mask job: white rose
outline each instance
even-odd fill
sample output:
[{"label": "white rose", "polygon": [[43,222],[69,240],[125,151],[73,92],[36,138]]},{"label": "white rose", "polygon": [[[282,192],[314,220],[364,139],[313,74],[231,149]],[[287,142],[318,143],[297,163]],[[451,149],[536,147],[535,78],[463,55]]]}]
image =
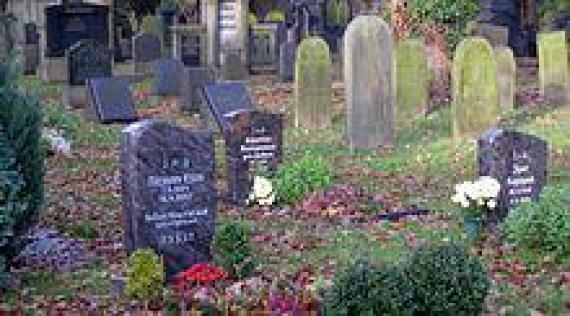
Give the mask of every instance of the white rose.
[{"label": "white rose", "polygon": [[489,209],[495,209],[496,205],[496,201],[492,199],[487,202],[487,207],[488,205]]},{"label": "white rose", "polygon": [[275,200],[275,194],[269,194],[271,195],[265,198],[259,198],[258,201],[259,205],[264,206],[268,206],[273,204]]},{"label": "white rose", "polygon": [[253,191],[255,195],[256,198],[267,198],[271,194],[273,190],[271,182],[267,179],[262,177],[256,176],[254,179]]}]

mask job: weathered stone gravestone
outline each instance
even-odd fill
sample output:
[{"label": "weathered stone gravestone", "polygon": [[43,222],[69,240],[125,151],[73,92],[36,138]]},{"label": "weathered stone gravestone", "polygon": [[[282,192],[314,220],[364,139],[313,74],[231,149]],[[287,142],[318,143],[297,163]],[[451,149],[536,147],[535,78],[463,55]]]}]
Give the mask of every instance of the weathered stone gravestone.
[{"label": "weathered stone gravestone", "polygon": [[463,40],[458,46],[454,55],[452,75],[453,87],[452,117],[454,138],[468,137],[480,134],[498,122],[500,113],[497,77],[497,67],[493,50],[491,46],[485,39],[478,37],[471,37]]},{"label": "weathered stone gravestone", "polygon": [[280,45],[279,64],[279,75],[282,82],[293,82],[295,74],[295,62],[297,51],[297,44],[294,40],[293,31],[288,31],[288,40]]},{"label": "weathered stone gravestone", "polygon": [[187,78],[185,71],[184,65],[181,60],[173,59],[166,59],[160,59],[153,62],[151,67],[154,79],[153,82],[152,92],[154,95],[167,96],[172,96],[177,97],[182,95],[183,91],[187,85],[186,82]]},{"label": "weathered stone gravestone", "polygon": [[68,64],[68,84],[74,86],[82,86],[86,84],[86,79],[91,78],[112,77],[112,58],[113,58],[111,50],[105,46],[93,40],[81,40],[70,48],[67,54]]},{"label": "weathered stone gravestone", "polygon": [[376,148],[381,145],[386,145],[391,143],[393,139],[394,120],[393,101],[393,42],[390,30],[386,23],[376,16],[370,15],[362,15],[353,20],[348,26],[344,36],[344,73],[347,107],[347,133],[350,149],[361,148]]},{"label": "weathered stone gravestone", "polygon": [[512,50],[507,47],[497,47],[495,50],[495,56],[497,64],[498,78],[499,102],[502,111],[507,111],[514,109],[514,103],[516,88],[516,62]]},{"label": "weathered stone gravestone", "polygon": [[92,78],[87,81],[88,88],[90,96],[91,108],[100,123],[129,122],[135,121],[137,117],[134,103],[132,99],[132,95],[127,82],[117,78]]},{"label": "weathered stone gravestone", "polygon": [[414,120],[425,116],[428,108],[429,93],[428,89],[430,78],[430,73],[428,67],[428,61],[424,45],[421,40],[413,39],[407,39],[400,42],[397,47],[396,58],[396,94],[395,98],[396,130],[403,130],[411,127]]},{"label": "weathered stone gravestone", "polygon": [[16,28],[17,22],[16,24],[17,19],[14,15],[10,14],[0,14],[0,61],[5,61],[10,53],[16,47],[17,41]]},{"label": "weathered stone gravestone", "polygon": [[38,66],[40,61],[40,47],[39,38],[40,36],[37,30],[37,27],[35,23],[26,23],[24,26],[24,33],[25,41],[23,47],[23,67],[24,75],[35,75]]},{"label": "weathered stone gravestone", "polygon": [[152,62],[156,60],[161,58],[161,45],[160,38],[154,34],[142,33],[133,37],[133,42],[132,46],[133,50],[133,54],[134,70],[137,75],[145,76],[151,74],[151,68]]},{"label": "weathered stone gravestone", "polygon": [[490,44],[494,47],[508,47],[509,42],[508,39],[508,28],[506,27],[485,23],[478,23],[473,33],[473,35],[482,37],[489,41]]},{"label": "weathered stone gravestone", "polygon": [[548,147],[546,142],[534,136],[510,130],[496,129],[490,129],[478,141],[478,152],[479,172],[480,176],[489,176],[498,180],[501,185],[501,190],[496,213],[493,220],[497,221],[507,216],[509,211],[521,203],[533,200],[537,200],[542,189],[546,185],[547,177]]},{"label": "weathered stone gravestone", "polygon": [[267,172],[275,172],[282,158],[282,142],[283,116],[279,114],[266,113],[257,111],[244,111],[242,112],[233,112],[226,117],[228,124],[224,134],[226,152],[228,185],[228,201],[235,204],[244,204],[252,189],[254,176],[258,171]]},{"label": "weathered stone gravestone", "polygon": [[248,75],[248,69],[245,62],[242,60],[243,56],[240,50],[227,50],[222,54],[221,75],[224,80],[231,81],[239,81],[247,79]]},{"label": "weathered stone gravestone", "polygon": [[559,31],[548,33],[542,33],[538,35],[539,78],[539,83],[540,89],[551,104],[556,105],[567,105],[570,101],[570,80],[568,60],[568,50],[566,42],[566,36],[564,31]]},{"label": "weathered stone gravestone", "polygon": [[282,157],[282,140],[283,118],[281,114],[264,113],[256,110],[245,85],[238,83],[219,83],[204,85],[204,97],[215,120],[221,131],[225,141],[228,178],[228,187],[227,198],[228,202],[236,204],[243,204],[251,190],[253,176],[258,169],[270,172],[275,170]]},{"label": "weathered stone gravestone", "polygon": [[188,100],[185,103],[187,106],[186,110],[195,111],[199,110],[201,101],[200,93],[205,84],[215,83],[216,79],[214,70],[209,67],[187,67],[186,70],[188,81],[188,86],[184,89],[187,94],[186,96]]},{"label": "weathered stone gravestone", "polygon": [[295,73],[295,107],[294,112],[295,122],[295,126],[311,130],[322,130],[330,127],[332,119],[332,78],[331,61],[328,47],[326,43],[323,39],[316,37],[308,37],[303,40],[298,47],[296,60]]},{"label": "weathered stone gravestone", "polygon": [[215,164],[213,140],[210,132],[191,132],[167,123],[147,120],[132,124],[123,130],[123,140],[121,150],[123,200],[124,238],[125,248],[129,254],[140,248],[151,248],[164,257],[167,279],[196,263],[210,261],[210,244],[213,237],[215,225],[216,197],[214,183],[214,168]]}]

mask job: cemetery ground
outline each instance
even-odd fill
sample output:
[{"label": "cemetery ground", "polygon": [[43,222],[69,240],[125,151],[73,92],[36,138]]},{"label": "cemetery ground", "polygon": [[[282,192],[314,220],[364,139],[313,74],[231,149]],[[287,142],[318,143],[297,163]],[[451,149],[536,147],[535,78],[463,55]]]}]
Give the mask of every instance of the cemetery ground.
[{"label": "cemetery ground", "polygon": [[[476,142],[465,142],[454,147],[451,132],[450,108],[446,105],[414,123],[414,128],[398,131],[394,146],[373,151],[349,152],[343,138],[344,118],[344,94],[341,86],[335,85],[333,91],[333,127],[323,132],[306,132],[293,127],[292,114],[293,91],[291,85],[274,83],[274,77],[255,76],[250,87],[257,102],[264,108],[287,112],[284,136],[284,165],[297,161],[303,157],[324,157],[331,162],[335,177],[327,187],[315,190],[296,205],[277,204],[272,206],[234,207],[219,203],[216,224],[240,221],[251,229],[258,275],[267,283],[278,284],[284,297],[315,297],[319,289],[326,288],[336,271],[355,258],[367,253],[374,262],[391,264],[406,257],[414,247],[427,243],[444,242],[461,238],[462,230],[451,197],[456,184],[476,177]],[[61,131],[72,143],[70,155],[54,154],[46,159],[46,199],[40,222],[41,227],[55,230],[88,246],[83,267],[62,273],[51,271],[47,262],[41,267],[22,267],[17,271],[14,286],[0,300],[0,310],[48,310],[55,311],[102,310],[119,312],[138,308],[124,295],[117,295],[113,279],[123,273],[127,257],[122,245],[120,165],[118,156],[122,125],[105,126],[88,121],[80,110],[70,111],[62,107],[58,88],[35,79],[27,79],[27,86],[40,92],[44,101],[44,126]],[[497,235],[487,233],[470,250],[485,260],[493,281],[485,310],[486,314],[526,315],[535,312],[553,315],[570,314],[570,258],[553,258],[547,255],[508,247]],[[553,109],[533,107],[519,109],[505,116],[504,124],[536,135],[548,141],[550,152],[548,185],[570,183],[570,106]],[[134,95],[139,116],[173,121],[182,126],[194,126],[200,122],[195,115],[181,112],[167,99],[150,98],[149,83],[136,84]],[[430,210],[429,214],[394,221],[380,220],[378,214],[410,208],[414,205]],[[223,191],[225,183],[223,145],[219,134],[216,138],[216,169],[219,192]],[[150,304],[149,308],[166,309],[174,299],[172,293],[166,294],[164,303]],[[302,291],[295,287],[302,283],[312,284]],[[250,293],[261,301],[263,294]],[[311,177],[310,167],[302,175]]]}]

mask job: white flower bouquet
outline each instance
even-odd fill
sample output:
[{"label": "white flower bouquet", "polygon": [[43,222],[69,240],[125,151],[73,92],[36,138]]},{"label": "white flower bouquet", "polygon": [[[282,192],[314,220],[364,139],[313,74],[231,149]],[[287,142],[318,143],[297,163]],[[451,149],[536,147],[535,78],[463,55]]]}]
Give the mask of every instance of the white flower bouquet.
[{"label": "white flower bouquet", "polygon": [[496,208],[501,187],[499,182],[495,179],[487,176],[481,176],[477,181],[467,181],[457,185],[455,194],[451,198],[453,202],[460,205],[465,216],[483,218],[491,211]]},{"label": "white flower bouquet", "polygon": [[253,184],[252,190],[246,202],[249,204],[256,203],[261,206],[269,206],[273,204],[275,200],[275,195],[271,181],[269,179],[259,176],[255,176]]}]

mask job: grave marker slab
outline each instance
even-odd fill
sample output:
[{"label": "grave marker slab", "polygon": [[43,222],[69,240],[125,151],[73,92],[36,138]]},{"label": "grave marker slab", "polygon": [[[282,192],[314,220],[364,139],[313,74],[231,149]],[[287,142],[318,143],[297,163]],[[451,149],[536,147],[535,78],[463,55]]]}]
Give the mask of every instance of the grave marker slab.
[{"label": "grave marker slab", "polygon": [[514,110],[514,103],[516,88],[516,62],[512,50],[507,47],[497,47],[495,50],[495,55],[497,63],[499,98],[499,103],[502,110]]},{"label": "grave marker slab", "polygon": [[228,181],[228,201],[235,204],[243,204],[251,191],[255,171],[274,172],[282,159],[282,141],[283,115],[253,111],[244,111],[242,112],[234,112],[227,117],[229,123],[224,135],[226,150]]},{"label": "grave marker slab", "polygon": [[570,100],[570,80],[567,43],[565,31],[556,31],[558,32],[540,33],[538,37],[539,79],[539,86],[550,104],[554,105],[566,105]]},{"label": "grave marker slab", "polygon": [[292,41],[288,41],[280,44],[279,69],[279,75],[282,82],[293,82],[295,73],[295,62],[297,50],[297,46],[296,42]]},{"label": "grave marker slab", "polygon": [[217,83],[213,84],[206,84],[203,89],[204,96],[209,107],[216,121],[222,130],[226,129],[228,122],[227,117],[231,116],[233,112],[237,112],[254,110],[255,106],[251,98],[245,85],[241,83]]},{"label": "grave marker slab", "polygon": [[199,110],[200,106],[201,99],[200,94],[205,84],[215,83],[216,79],[214,70],[209,67],[188,67],[186,69],[188,80],[188,88],[186,89],[188,101],[186,104],[188,105],[188,110],[194,111]]},{"label": "grave marker slab", "polygon": [[166,59],[160,59],[153,62],[151,67],[154,79],[152,91],[153,95],[168,96],[181,96],[184,88],[187,86],[186,82],[187,78],[185,71],[184,65],[181,60],[164,58]]},{"label": "grave marker slab", "polygon": [[87,83],[90,95],[91,107],[99,122],[103,123],[126,122],[131,122],[136,120],[137,116],[134,103],[132,99],[132,95],[127,82],[117,78],[93,78],[88,80]]},{"label": "grave marker slab", "polygon": [[103,45],[93,40],[81,40],[70,48],[67,54],[68,64],[68,84],[74,86],[81,86],[86,84],[86,79],[90,78],[111,77],[112,75],[112,51]]},{"label": "grave marker slab", "polygon": [[198,262],[207,262],[211,259],[210,246],[215,228],[216,197],[214,183],[214,147],[211,132],[191,132],[167,123],[147,120],[132,124],[123,130],[123,138],[121,155],[123,198],[123,213],[126,249],[129,254],[140,248],[151,248],[164,257],[167,279]]},{"label": "grave marker slab", "polygon": [[91,39],[100,43],[105,47],[109,47],[109,7],[105,5],[100,5],[84,3],[68,3],[70,4],[52,5],[45,7],[46,46],[46,57],[64,57],[66,50],[79,41],[86,39]]},{"label": "grave marker slab", "polygon": [[393,141],[394,131],[393,86],[393,41],[391,31],[387,24],[378,17],[373,15],[361,15],[352,21],[348,26],[344,36],[344,76],[346,89],[347,111],[347,133],[350,150],[358,148],[373,149],[383,145],[388,145]]},{"label": "grave marker slab", "polygon": [[497,208],[497,214],[493,217],[495,222],[505,217],[511,209],[523,202],[537,200],[542,189],[546,185],[547,177],[548,149],[547,143],[538,137],[511,130],[491,129],[484,134],[478,141],[478,156],[479,176],[489,176],[498,180],[501,185],[501,190]]},{"label": "grave marker slab", "polygon": [[161,58],[162,52],[161,42],[159,37],[153,34],[145,33],[141,33],[133,37],[133,45],[132,43],[133,54],[132,54],[135,69],[135,73],[141,75],[146,75],[151,73],[151,66],[152,62],[160,58]]}]

